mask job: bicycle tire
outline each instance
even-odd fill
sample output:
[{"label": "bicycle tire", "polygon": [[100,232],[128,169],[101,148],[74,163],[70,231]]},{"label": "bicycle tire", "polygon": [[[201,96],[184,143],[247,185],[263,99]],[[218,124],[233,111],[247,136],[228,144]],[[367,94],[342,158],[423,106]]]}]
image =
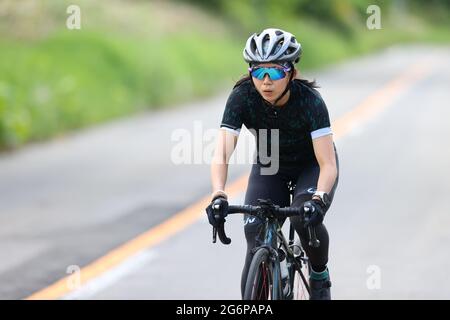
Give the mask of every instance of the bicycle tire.
[{"label": "bicycle tire", "polygon": [[[270,258],[270,254],[268,248],[260,248],[255,252],[250,265],[245,288],[244,295],[244,300],[276,300],[281,299],[281,284],[279,272],[274,272],[274,267],[273,262]],[[274,276],[276,277],[278,285],[275,289],[274,285]]]}]

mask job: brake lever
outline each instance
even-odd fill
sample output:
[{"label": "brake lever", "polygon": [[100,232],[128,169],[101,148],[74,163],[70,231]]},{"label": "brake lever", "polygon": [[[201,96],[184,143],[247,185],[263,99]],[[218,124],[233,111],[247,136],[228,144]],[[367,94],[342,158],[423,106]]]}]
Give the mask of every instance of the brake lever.
[{"label": "brake lever", "polygon": [[[309,226],[308,226],[309,244],[310,247],[318,248],[320,245],[320,240],[317,239],[315,227]],[[310,208],[305,206],[304,208],[304,212],[307,214],[308,212],[309,214]],[[306,219],[306,214],[305,217]],[[309,221],[309,216],[308,219]]]},{"label": "brake lever", "polygon": [[227,245],[231,243],[231,239],[227,237],[225,232],[224,225],[226,220],[224,219],[223,223],[220,224],[218,230],[219,238],[223,244]]},{"label": "brake lever", "polygon": [[213,238],[212,243],[216,243],[217,233],[217,228],[215,227],[213,227]]},{"label": "brake lever", "polygon": [[318,248],[320,245],[320,240],[318,240],[316,236],[316,232],[314,227],[309,226],[308,229],[309,236],[310,240],[309,242],[309,246],[316,248]]},{"label": "brake lever", "polygon": [[213,243],[216,243],[216,237],[217,233],[218,233],[220,241],[224,244],[227,245],[231,243],[231,239],[226,236],[224,226],[226,219],[225,221],[225,217],[221,217],[218,210],[220,209],[219,205],[215,204],[214,203],[213,209],[216,210],[217,214],[215,214],[215,219],[223,219],[223,222],[216,228],[217,227],[213,227]]}]

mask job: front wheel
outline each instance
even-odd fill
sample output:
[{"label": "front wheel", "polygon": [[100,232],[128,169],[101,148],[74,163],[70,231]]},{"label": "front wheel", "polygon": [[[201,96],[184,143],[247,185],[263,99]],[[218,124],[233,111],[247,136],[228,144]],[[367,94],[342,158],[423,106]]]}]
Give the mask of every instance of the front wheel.
[{"label": "front wheel", "polygon": [[245,288],[244,296],[244,300],[276,300],[281,299],[281,285],[279,268],[275,268],[274,263],[267,248],[261,248],[256,251],[253,257],[250,265]]},{"label": "front wheel", "polygon": [[309,287],[308,282],[311,270],[310,268],[310,264],[307,258],[301,258],[301,264],[302,268],[299,271],[295,266],[293,272],[294,272],[294,276],[291,283],[292,293],[292,300],[309,300],[310,296],[309,291]]}]

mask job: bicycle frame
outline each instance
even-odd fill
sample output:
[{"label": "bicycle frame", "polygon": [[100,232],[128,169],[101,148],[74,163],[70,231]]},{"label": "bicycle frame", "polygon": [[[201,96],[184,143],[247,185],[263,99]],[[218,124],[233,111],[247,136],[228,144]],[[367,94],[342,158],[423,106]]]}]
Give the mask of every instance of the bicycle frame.
[{"label": "bicycle frame", "polygon": [[[274,268],[273,270],[274,274],[281,274],[279,254],[278,251],[282,247],[286,255],[285,259],[294,265],[295,265],[295,269],[289,270],[289,272],[294,271],[288,276],[292,277],[295,273],[296,269],[299,273],[301,278],[309,294],[310,292],[309,284],[302,271],[302,263],[307,263],[301,261],[303,254],[300,255],[300,261],[296,259],[290,244],[293,244],[294,238],[293,226],[290,224],[290,238],[288,243],[282,231],[282,227],[277,218],[268,218],[267,217],[260,234],[264,240],[262,244],[253,248],[254,252],[263,247],[269,249],[271,258],[274,262]],[[282,279],[278,277],[273,277],[274,281],[274,287],[277,288],[280,284],[277,282]],[[279,243],[273,238],[276,237],[279,241]],[[303,249],[300,250],[303,253]]]},{"label": "bicycle frame", "polygon": [[[270,265],[272,280],[271,296],[275,299],[292,298],[298,280],[310,295],[311,291],[308,282],[302,269],[303,264],[310,266],[303,248],[299,246],[300,251],[299,255],[294,254],[292,247],[294,243],[295,234],[294,225],[290,224],[289,243],[286,239],[282,231],[282,226],[286,218],[294,216],[299,216],[304,217],[304,214],[310,212],[309,207],[287,207],[281,208],[273,204],[270,199],[258,199],[258,205],[231,205],[227,207],[227,211],[225,215],[221,217],[220,203],[213,203],[214,215],[213,219],[224,219],[217,226],[213,225],[213,243],[216,243],[216,235],[218,235],[222,243],[227,245],[231,243],[231,239],[227,237],[224,227],[226,215],[239,213],[248,214],[261,219],[260,229],[257,238],[257,246],[252,250],[252,254],[256,254],[259,260],[265,255]],[[288,274],[288,282],[283,284],[281,277],[280,254],[283,254],[287,264]],[[314,227],[308,226],[309,246],[316,247],[320,245],[320,241],[317,239]],[[294,188],[290,185],[291,204],[292,202]],[[299,274],[300,279],[296,277],[296,270]],[[259,251],[262,248],[268,252]],[[255,268],[253,272],[257,272]]]}]

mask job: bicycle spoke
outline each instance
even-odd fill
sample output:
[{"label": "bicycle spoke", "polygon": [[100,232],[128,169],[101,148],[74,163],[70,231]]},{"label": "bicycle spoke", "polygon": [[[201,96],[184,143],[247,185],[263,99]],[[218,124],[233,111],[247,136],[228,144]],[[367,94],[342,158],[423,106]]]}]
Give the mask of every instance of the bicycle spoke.
[{"label": "bicycle spoke", "polygon": [[252,300],[272,300],[272,291],[271,293],[272,288],[270,270],[266,262],[262,262],[258,269],[258,273],[253,282],[252,287]]},{"label": "bicycle spoke", "polygon": [[259,300],[267,300],[269,291],[267,280],[268,279],[267,270],[265,263],[263,262],[261,267],[262,267],[262,289],[259,298]]}]

